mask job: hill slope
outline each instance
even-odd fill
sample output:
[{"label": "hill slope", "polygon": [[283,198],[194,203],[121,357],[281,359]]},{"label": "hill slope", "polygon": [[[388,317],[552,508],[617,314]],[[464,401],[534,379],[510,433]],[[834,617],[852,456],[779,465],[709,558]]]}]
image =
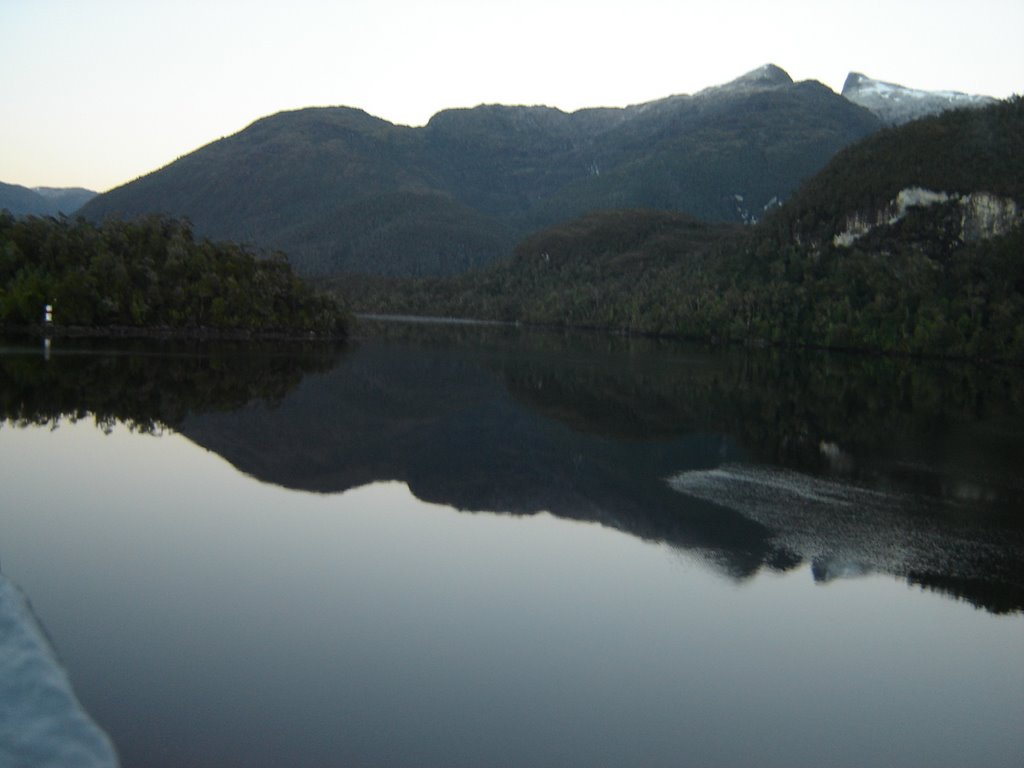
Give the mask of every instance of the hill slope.
[{"label": "hill slope", "polygon": [[685,212],[713,221],[748,221],[759,217],[841,148],[879,128],[879,119],[816,82],[795,83],[779,68],[767,65],[724,86],[622,109],[586,109],[571,114],[547,107],[486,106],[440,112],[423,128],[400,127],[350,108],[322,108],[283,113],[259,120],[241,132],[200,149],[155,172],[94,199],[81,212],[93,220],[113,215],[132,217],[153,212],[188,217],[201,235],[250,243],[261,248],[285,250],[300,273],[452,274],[508,256],[515,241],[531,231],[600,208],[642,207]]},{"label": "hill slope", "polygon": [[31,189],[26,187],[0,182],[0,210],[6,210],[15,216],[26,215],[40,215],[51,216],[61,214],[71,215],[97,194],[93,191],[82,188],[59,188],[43,187]]}]

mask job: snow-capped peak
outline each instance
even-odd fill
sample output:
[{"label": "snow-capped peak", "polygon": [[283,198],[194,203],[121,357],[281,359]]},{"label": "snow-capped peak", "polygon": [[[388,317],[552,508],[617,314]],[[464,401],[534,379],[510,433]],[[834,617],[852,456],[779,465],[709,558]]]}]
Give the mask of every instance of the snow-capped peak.
[{"label": "snow-capped peak", "polygon": [[793,85],[793,80],[787,72],[774,64],[765,64],[727,83],[706,88],[694,95],[700,98],[708,98],[722,96],[733,96],[769,90]]},{"label": "snow-capped peak", "polygon": [[841,94],[850,101],[873,111],[884,123],[901,124],[924,116],[962,107],[981,107],[996,102],[994,98],[951,91],[928,91],[909,88],[901,85],[873,79],[857,72],[849,72]]},{"label": "snow-capped peak", "polygon": [[733,81],[734,85],[740,83],[766,85],[793,85],[793,80],[785,70],[774,64],[769,63],[747,73]]}]

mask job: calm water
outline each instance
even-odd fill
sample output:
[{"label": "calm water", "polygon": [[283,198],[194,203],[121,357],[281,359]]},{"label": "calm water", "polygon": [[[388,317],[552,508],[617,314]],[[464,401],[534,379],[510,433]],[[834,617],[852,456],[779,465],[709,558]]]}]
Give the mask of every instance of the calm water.
[{"label": "calm water", "polygon": [[112,739],[124,766],[865,766],[1020,766],[1024,759],[1024,393],[1020,372],[832,356],[706,351],[670,344],[468,327],[440,329],[393,326],[344,350],[179,346],[89,349],[58,341],[50,351],[8,343],[0,357],[0,569],[30,600],[87,712]]}]

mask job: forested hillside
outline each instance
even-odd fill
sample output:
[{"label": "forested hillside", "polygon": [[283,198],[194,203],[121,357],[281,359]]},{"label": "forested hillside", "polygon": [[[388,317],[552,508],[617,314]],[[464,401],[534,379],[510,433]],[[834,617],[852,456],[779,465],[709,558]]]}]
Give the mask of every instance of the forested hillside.
[{"label": "forested hillside", "polygon": [[982,109],[962,109],[923,119],[895,128],[887,128],[841,151],[832,162],[797,190],[783,210],[773,217],[771,228],[782,243],[792,239],[831,240],[845,225],[850,216],[869,216],[883,208],[904,189],[915,187],[962,195],[983,192],[1024,203],[1024,134],[1022,124],[1023,105],[1020,97]]},{"label": "forested hillside", "polygon": [[153,213],[188,217],[200,235],[285,251],[301,275],[329,275],[344,272],[406,276],[455,274],[508,257],[518,239],[538,230],[598,209],[638,207],[685,213],[716,222],[752,221],[793,192],[802,180],[822,167],[836,151],[880,128],[878,118],[816,82],[794,83],[784,71],[767,65],[721,87],[621,109],[587,109],[568,114],[554,108],[488,105],[440,112],[421,128],[394,125],[358,110],[340,107],[307,109],[266,117],[238,133],[205,146],[159,170],[93,199],[81,212],[96,223],[110,216],[130,218]]},{"label": "forested hillside", "polygon": [[361,311],[475,317],[731,340],[1024,361],[1024,101],[1018,98],[984,109],[949,113],[885,131],[843,152],[798,190],[791,200],[755,228],[712,225],[676,215],[645,211],[604,212],[549,229],[521,242],[513,259],[488,270],[450,280],[340,282],[338,288]]},{"label": "forested hillside", "polygon": [[295,275],[282,257],[259,260],[238,245],[194,239],[189,223],[155,216],[132,222],[109,221],[98,227],[83,220],[28,218],[18,219],[0,212],[0,327],[36,326],[42,323],[44,305],[53,305],[55,324],[60,327],[77,326],[94,329],[110,326],[188,330],[211,329],[267,333],[311,333],[341,335],[346,331],[346,316],[333,299],[318,295]]},{"label": "forested hillside", "polygon": [[[709,301],[721,302],[713,297],[723,261],[732,258],[745,229],[739,225],[711,224],[678,214],[638,209],[595,213],[528,237],[517,248],[514,258],[491,268],[460,276],[417,280],[346,276],[331,283],[360,312],[459,317],[603,328],[641,332],[704,335],[713,331],[707,321],[691,328],[681,325],[684,317],[710,312]],[[690,300],[698,302],[691,313]]]}]

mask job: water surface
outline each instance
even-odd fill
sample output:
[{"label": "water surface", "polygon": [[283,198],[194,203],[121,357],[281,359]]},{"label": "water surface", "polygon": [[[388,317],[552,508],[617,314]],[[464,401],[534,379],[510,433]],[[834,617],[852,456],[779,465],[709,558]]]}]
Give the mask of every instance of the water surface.
[{"label": "water surface", "polygon": [[400,765],[1017,766],[1024,755],[1024,562],[1021,389],[1018,372],[822,356],[709,351],[669,344],[489,328],[394,328],[344,349],[199,347],[95,349],[7,347],[1,356],[0,566],[29,597],[85,709],[111,738],[125,766]]}]

